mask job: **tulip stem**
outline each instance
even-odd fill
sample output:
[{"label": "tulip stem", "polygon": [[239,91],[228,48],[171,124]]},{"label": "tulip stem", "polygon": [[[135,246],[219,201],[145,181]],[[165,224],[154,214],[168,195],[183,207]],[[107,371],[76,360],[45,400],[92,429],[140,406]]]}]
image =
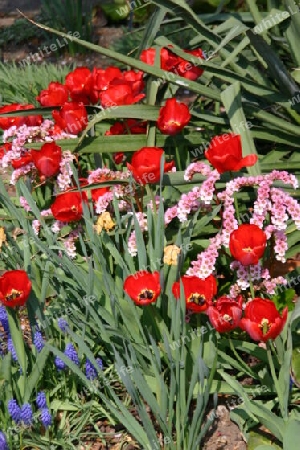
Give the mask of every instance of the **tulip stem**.
[{"label": "tulip stem", "polygon": [[251,296],[252,299],[256,298],[255,297],[254,287],[252,278],[251,276],[250,267],[248,268],[249,280],[249,284]]},{"label": "tulip stem", "polygon": [[282,391],[280,388],[279,381],[276,374],[274,363],[272,356],[271,345],[269,341],[266,342],[267,352],[267,356],[270,369],[275,388],[278,398],[281,414],[284,419],[288,417],[286,405],[284,404],[284,400],[282,395]]},{"label": "tulip stem", "polygon": [[155,196],[153,192],[153,191],[147,183],[146,185],[146,189],[147,193],[150,197],[152,201],[153,209],[153,210],[155,214],[157,213],[157,209],[156,205]]}]

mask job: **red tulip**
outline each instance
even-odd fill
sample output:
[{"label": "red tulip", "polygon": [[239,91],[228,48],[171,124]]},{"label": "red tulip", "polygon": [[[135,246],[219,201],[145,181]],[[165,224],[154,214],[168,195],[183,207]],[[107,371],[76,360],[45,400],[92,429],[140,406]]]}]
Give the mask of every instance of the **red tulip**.
[{"label": "red tulip", "polygon": [[[194,81],[203,73],[203,69],[200,68],[173,53],[171,47],[167,49],[163,48],[160,52],[160,67],[164,70],[169,71],[183,77]],[[155,61],[156,50],[154,48],[150,48],[142,51],[141,54],[140,59],[147,64],[154,65]],[[200,48],[195,50],[184,50],[186,54],[190,54],[198,58],[205,59],[204,54]]]},{"label": "red tulip", "polygon": [[103,91],[108,89],[111,82],[115,79],[122,79],[122,73],[120,69],[112,66],[105,69],[100,69],[94,68],[92,75],[92,89],[91,94],[93,103],[97,103],[99,99],[99,94]]},{"label": "red tulip", "polygon": [[0,278],[0,302],[5,306],[10,307],[23,306],[26,302],[30,294],[31,288],[31,282],[26,272],[22,270],[13,270],[5,272]]},{"label": "red tulip", "polygon": [[95,204],[99,198],[110,191],[110,187],[104,187],[102,188],[96,188],[91,190],[91,194],[92,200]]},{"label": "red tulip", "polygon": [[45,107],[54,106],[60,106],[64,104],[64,103],[68,101],[69,94],[68,93],[68,88],[64,85],[58,82],[51,82],[46,90],[42,90],[38,96],[36,98],[39,103],[43,106]]},{"label": "red tulip", "polygon": [[[17,127],[21,126],[24,122],[24,117],[15,117],[9,116],[11,117],[6,117],[0,118],[0,128],[4,130],[6,130],[10,128],[10,127],[14,125]],[[8,105],[7,105],[0,108],[0,114],[5,114],[13,111],[17,111],[20,110],[20,105],[16,103]]]},{"label": "red tulip", "polygon": [[92,74],[90,70],[86,67],[80,67],[71,72],[66,76],[65,80],[65,84],[70,94],[71,99],[75,102],[79,102],[85,104],[90,104],[91,99],[90,99],[92,91]]},{"label": "red tulip", "polygon": [[88,121],[87,113],[83,103],[70,102],[66,102],[59,111],[52,111],[52,115],[57,125],[63,130],[71,134],[77,134],[86,128]]},{"label": "red tulip", "polygon": [[53,215],[55,219],[64,222],[69,222],[78,221],[82,218],[83,212],[82,202],[87,201],[87,197],[85,192],[79,193],[81,192],[66,192],[57,196],[54,202],[51,206],[51,210]]},{"label": "red tulip", "polygon": [[[24,125],[25,124],[28,126],[40,126],[43,120],[42,116],[40,115],[28,115],[23,117],[24,121]],[[35,106],[31,104],[27,104],[29,105],[20,105],[20,110],[28,110],[35,109]]]},{"label": "red tulip", "polygon": [[16,170],[21,168],[25,166],[33,161],[32,158],[31,151],[28,151],[25,155],[17,159],[11,160],[11,164],[14,169]]},{"label": "red tulip", "polygon": [[222,297],[218,298],[215,302],[210,303],[207,312],[210,321],[213,326],[219,333],[228,332],[238,327],[242,316],[242,307],[243,301],[242,296],[239,296],[236,301],[231,299],[227,297]]},{"label": "red tulip", "polygon": [[[177,65],[176,69],[176,73],[181,76],[190,80],[194,81],[198,79],[202,74],[204,70],[197,66],[196,66],[189,62],[182,59],[182,61]],[[205,59],[205,55],[201,49],[198,49],[194,50],[185,50],[185,53],[190,54],[199,59]]]},{"label": "red tulip", "polygon": [[[181,58],[174,54],[169,50],[163,47],[160,51],[160,65],[161,69],[174,72],[175,69],[178,64],[181,60]],[[156,54],[156,50],[153,48],[149,48],[142,51],[140,57],[141,61],[145,63],[150,65],[154,65],[155,61]]]},{"label": "red tulip", "polygon": [[[127,168],[131,171],[134,178],[137,182],[144,185],[150,183],[158,183],[160,180],[160,164],[161,158],[164,153],[163,149],[155,147],[143,147],[138,151],[133,154],[132,158],[131,163],[127,163]],[[169,162],[164,164],[164,172],[168,172],[175,166],[174,161]]]},{"label": "red tulip", "polygon": [[282,316],[278,312],[273,301],[267,299],[255,298],[247,303],[244,313],[244,316],[241,320],[239,325],[241,329],[247,332],[253,340],[265,342],[270,339],[275,339],[281,332],[287,320],[288,308],[284,308]]},{"label": "red tulip", "polygon": [[126,158],[125,154],[122,152],[117,152],[113,154],[113,159],[115,163],[116,164],[120,164],[124,162]]},{"label": "red tulip", "polygon": [[[184,276],[180,278],[183,284],[187,310],[197,313],[204,311],[208,308],[209,303],[216,294],[217,292],[217,285],[216,280],[214,276],[210,275],[210,276],[203,280],[197,277],[193,276]],[[172,290],[173,294],[177,299],[180,298],[180,281],[173,283]]]},{"label": "red tulip", "polygon": [[4,144],[0,146],[0,162],[4,156],[7,152],[11,150],[12,146],[12,144],[10,143],[4,143]]},{"label": "red tulip", "polygon": [[[144,89],[145,85],[143,78],[145,74],[141,71],[128,70],[128,71],[123,72],[123,80],[130,84],[132,91],[133,96],[138,96],[143,89]],[[142,94],[144,98],[144,96],[146,95]]]},{"label": "red tulip", "polygon": [[109,135],[142,134],[146,134],[147,128],[147,122],[134,119],[126,119],[122,122],[117,122],[113,125],[111,126],[109,130],[105,132],[105,135]]},{"label": "red tulip", "polygon": [[138,93],[135,91],[131,82],[124,80],[114,79],[110,84],[108,89],[100,92],[99,97],[102,107],[106,108],[126,105],[130,105],[136,103],[146,96],[144,95],[146,94]]},{"label": "red tulip", "polygon": [[140,271],[135,274],[127,277],[124,283],[124,290],[127,294],[136,304],[140,306],[144,306],[156,301],[161,291],[160,281],[160,277],[159,272],[152,273],[145,271]]},{"label": "red tulip", "polygon": [[242,224],[235,230],[230,234],[230,240],[229,245],[230,251],[233,257],[240,262],[244,266],[254,265],[258,264],[259,259],[263,256],[266,246],[266,235],[264,231],[260,229],[257,225],[249,224]]},{"label": "red tulip", "polygon": [[257,162],[258,158],[256,154],[251,154],[245,157],[242,156],[242,147],[240,135],[228,134],[214,137],[210,143],[209,147],[205,152],[205,156],[212,165],[220,174],[229,171],[238,171],[242,168],[252,166]]},{"label": "red tulip", "polygon": [[187,125],[191,118],[188,106],[183,103],[179,102],[174,98],[166,100],[166,104],[160,109],[159,116],[157,122],[157,126],[162,133],[169,135],[174,135],[178,133]]},{"label": "red tulip", "polygon": [[31,150],[32,160],[39,172],[39,174],[46,177],[50,177],[57,174],[60,169],[60,165],[62,158],[62,153],[61,148],[53,142],[49,143],[45,143],[40,150]]},{"label": "red tulip", "polygon": [[[12,117],[14,116],[0,118],[0,129],[6,130],[12,126],[16,126],[17,128],[25,124],[28,126],[39,126],[42,121],[42,116],[38,115],[31,116],[26,116]],[[16,103],[8,105],[0,108],[0,115],[3,114],[15,111],[29,110],[35,108],[34,105],[28,104],[30,105],[23,105]]]}]

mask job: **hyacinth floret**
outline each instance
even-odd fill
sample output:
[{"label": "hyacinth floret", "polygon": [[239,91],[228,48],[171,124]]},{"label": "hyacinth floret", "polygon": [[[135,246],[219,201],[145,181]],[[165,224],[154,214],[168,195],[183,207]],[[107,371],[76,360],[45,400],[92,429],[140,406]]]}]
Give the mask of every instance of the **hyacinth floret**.
[{"label": "hyacinth floret", "polygon": [[0,305],[0,323],[3,328],[5,333],[9,333],[9,329],[8,320],[6,309],[3,305]]},{"label": "hyacinth floret", "polygon": [[11,337],[9,333],[7,341],[7,349],[10,353],[11,351],[12,358],[14,361],[18,361],[18,359],[16,351]]},{"label": "hyacinth floret", "polygon": [[12,399],[8,401],[8,412],[14,422],[18,423],[20,422],[21,413],[21,409],[15,399]]},{"label": "hyacinth floret", "polygon": [[0,450],[9,450],[8,444],[6,438],[5,434],[1,431],[0,432]]},{"label": "hyacinth floret", "polygon": [[31,405],[29,403],[25,403],[21,408],[20,417],[20,421],[24,423],[24,425],[26,425],[28,426],[32,424],[33,418],[33,414]]},{"label": "hyacinth floret", "polygon": [[[96,379],[97,377],[97,371],[95,367],[88,358],[86,361],[85,367],[85,371],[87,379],[92,380]],[[101,371],[103,368],[103,363],[101,359],[97,357],[96,361],[99,368]]]},{"label": "hyacinth floret", "polygon": [[33,342],[39,354],[41,352],[45,345],[43,337],[41,331],[38,329],[37,329],[34,334]]},{"label": "hyacinth floret", "polygon": [[78,355],[75,349],[75,348],[72,343],[68,343],[66,346],[65,352],[64,353],[74,364],[79,365],[79,360]]},{"label": "hyacinth floret", "polygon": [[62,332],[67,332],[69,326],[67,321],[64,318],[60,317],[62,318],[58,318],[57,322],[58,326]]},{"label": "hyacinth floret", "polygon": [[38,393],[36,397],[36,404],[39,409],[46,408],[47,406],[46,394],[42,391]]},{"label": "hyacinth floret", "polygon": [[64,361],[60,358],[57,356],[56,355],[54,362],[55,365],[58,371],[61,371],[65,369],[66,365]]},{"label": "hyacinth floret", "polygon": [[48,408],[42,408],[41,411],[40,418],[42,423],[45,428],[47,428],[52,425],[53,420],[50,412]]}]

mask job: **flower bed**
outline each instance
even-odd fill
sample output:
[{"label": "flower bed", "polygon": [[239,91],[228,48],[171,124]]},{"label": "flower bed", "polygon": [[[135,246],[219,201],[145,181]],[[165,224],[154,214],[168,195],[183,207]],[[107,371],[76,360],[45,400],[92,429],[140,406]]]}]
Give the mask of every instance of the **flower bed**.
[{"label": "flower bed", "polygon": [[[237,52],[238,63],[230,59],[231,40],[219,42],[225,31],[213,32],[182,2],[169,1],[194,30],[206,36],[203,46],[212,45],[213,53],[198,47],[196,36],[191,36],[189,49],[181,49],[152,31],[150,22],[140,49],[140,59],[129,58],[100,47],[99,51],[132,67],[123,70],[114,66],[103,69],[76,68],[67,75],[63,84],[54,80],[36,96],[41,108],[14,103],[0,108],[0,126],[3,131],[1,162],[17,192],[11,199],[1,181],[1,244],[0,311],[1,331],[0,387],[3,400],[0,406],[2,448],[77,448],[108,437],[96,424],[103,421],[126,431],[140,448],[197,449],[217,415],[217,400],[231,397],[232,416],[250,443],[254,427],[264,426],[272,436],[272,443],[257,435],[254,439],[256,450],[280,448],[294,450],[299,417],[299,306],[288,276],[276,274],[276,265],[299,252],[300,206],[298,201],[299,165],[297,134],[300,130],[297,104],[293,110],[286,101],[297,86],[290,76],[285,93],[277,89],[278,62],[272,64],[277,74],[264,79],[253,64],[244,78],[240,77],[246,54]],[[259,66],[257,53],[269,45],[249,31],[233,37],[245,46]],[[199,95],[192,105],[185,104],[175,91],[182,85]],[[265,103],[276,101],[280,110],[262,111],[256,106],[263,93]],[[158,7],[153,16],[157,28],[165,15]],[[29,338],[22,328],[24,316]],[[216,54],[221,61],[211,62]]]}]

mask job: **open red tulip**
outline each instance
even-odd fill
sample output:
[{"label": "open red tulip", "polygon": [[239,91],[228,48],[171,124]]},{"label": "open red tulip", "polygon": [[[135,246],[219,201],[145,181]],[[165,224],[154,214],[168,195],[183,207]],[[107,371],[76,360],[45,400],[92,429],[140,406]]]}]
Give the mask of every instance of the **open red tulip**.
[{"label": "open red tulip", "polygon": [[[212,275],[203,280],[197,277],[193,276],[184,276],[180,278],[183,284],[186,303],[186,308],[191,311],[198,313],[205,311],[208,307],[209,303],[216,294],[217,292],[217,285],[215,277]],[[172,290],[173,294],[177,299],[180,298],[180,281],[173,283]]]},{"label": "open red tulip", "polygon": [[38,170],[40,175],[47,177],[50,177],[57,174],[60,169],[60,165],[62,158],[62,153],[61,148],[53,142],[49,142],[51,143],[46,143],[42,146],[40,150],[31,150],[31,154],[33,162]]},{"label": "open red tulip", "polygon": [[254,265],[258,264],[259,259],[263,256],[266,246],[266,240],[267,240],[265,232],[256,225],[250,224],[242,224],[235,230],[230,234],[229,248],[232,255],[235,259],[245,266]]},{"label": "open red tulip", "polygon": [[248,333],[253,340],[265,342],[270,339],[275,339],[281,332],[287,320],[288,308],[284,308],[281,316],[276,308],[274,302],[268,299],[255,298],[247,303],[245,308],[244,315],[240,322],[239,327]]},{"label": "open red tulip", "polygon": [[82,218],[83,212],[82,201],[87,201],[87,196],[85,192],[79,193],[81,192],[66,192],[57,196],[54,202],[51,206],[51,210],[53,215],[55,219],[63,222],[67,222],[78,221]]},{"label": "open red tulip", "polygon": [[167,99],[165,105],[161,108],[159,112],[159,116],[157,122],[157,126],[163,134],[171,135],[175,135],[181,131],[188,123],[190,121],[191,117],[188,106],[183,103],[179,102],[174,98],[170,99]]},{"label": "open red tulip", "polygon": [[132,275],[128,276],[124,283],[124,290],[127,294],[136,304],[140,306],[144,306],[149,304],[155,302],[159,295],[161,291],[160,280],[160,276],[158,272],[151,273],[146,271],[140,271]]},{"label": "open red tulip", "polygon": [[[127,167],[132,173],[135,180],[139,183],[145,185],[145,184],[158,183],[160,179],[160,164],[161,158],[164,152],[163,149],[155,147],[143,147],[132,155],[131,163],[127,163]],[[172,161],[164,164],[164,172],[170,171],[174,166],[174,161]]]},{"label": "open red tulip", "polygon": [[63,130],[68,133],[76,135],[77,134],[86,128],[88,121],[87,112],[85,108],[83,103],[70,102],[66,102],[61,108],[60,110],[56,110],[52,111],[52,115],[54,119],[56,124]]},{"label": "open red tulip", "polygon": [[70,94],[71,99],[75,102],[81,102],[86,105],[90,104],[91,100],[92,88],[92,74],[90,70],[86,67],[79,67],[74,70],[67,75],[65,79],[65,84]]},{"label": "open red tulip", "polygon": [[227,297],[220,297],[214,302],[209,305],[207,312],[210,321],[213,326],[219,333],[228,332],[238,327],[242,316],[242,307],[243,301],[242,296],[238,296],[237,300],[233,300]]},{"label": "open red tulip", "polygon": [[243,157],[242,154],[242,147],[240,135],[228,134],[224,134],[213,138],[209,146],[205,152],[205,156],[215,169],[221,174],[227,171],[238,171],[244,167],[254,166],[258,159],[257,155],[253,154]]},{"label": "open red tulip", "polygon": [[68,90],[66,86],[58,82],[51,82],[48,87],[48,89],[42,90],[40,93],[36,98],[39,103],[43,106],[45,107],[54,106],[60,106],[69,100],[68,99],[69,95]]},{"label": "open red tulip", "polygon": [[23,306],[26,302],[30,294],[31,290],[31,282],[26,272],[22,270],[13,270],[5,272],[0,278],[0,302],[5,306],[10,307]]}]

